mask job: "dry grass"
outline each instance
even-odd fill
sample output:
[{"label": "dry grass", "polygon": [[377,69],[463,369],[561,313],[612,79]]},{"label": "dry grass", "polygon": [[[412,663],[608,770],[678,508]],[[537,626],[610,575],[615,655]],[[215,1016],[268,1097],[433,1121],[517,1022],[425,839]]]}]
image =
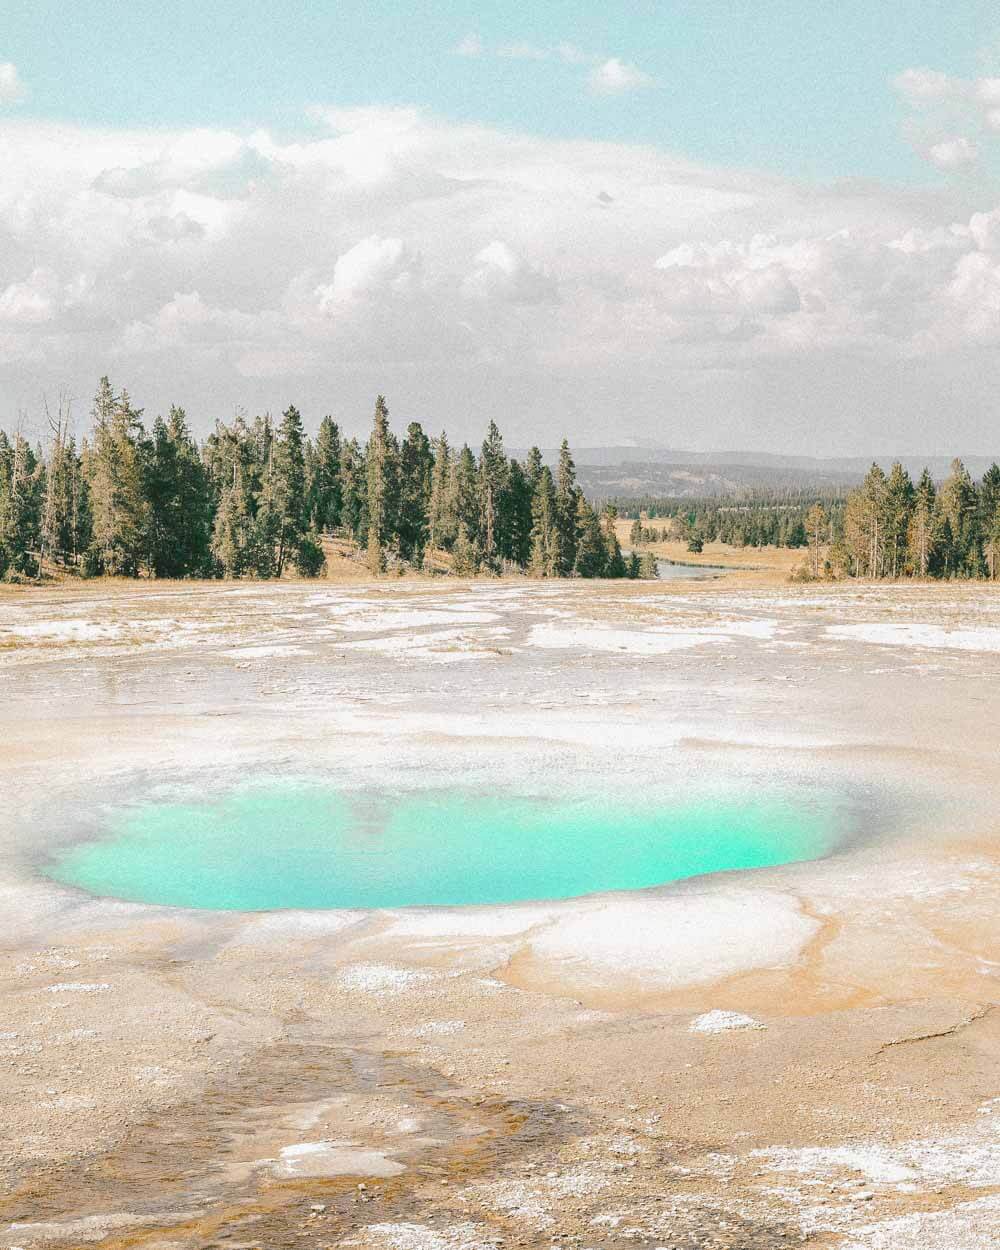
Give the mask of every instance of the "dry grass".
[{"label": "dry grass", "polygon": [[[720,542],[705,543],[702,553],[690,553],[684,541],[667,541],[641,546],[640,552],[650,551],[659,557],[681,564],[714,566],[753,575],[751,579],[754,583],[784,581],[804,560],[805,552],[800,549],[779,548],[774,546],[756,547],[736,547]],[[629,547],[629,532],[633,521],[621,518],[616,525],[617,536],[623,547]]]}]

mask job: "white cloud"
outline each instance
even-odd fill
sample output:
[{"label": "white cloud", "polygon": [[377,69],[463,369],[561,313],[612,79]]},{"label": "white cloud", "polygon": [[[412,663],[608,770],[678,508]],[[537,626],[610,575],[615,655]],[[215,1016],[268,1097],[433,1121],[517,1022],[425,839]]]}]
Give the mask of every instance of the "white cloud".
[{"label": "white cloud", "polygon": [[942,72],[927,68],[909,68],[896,76],[891,82],[899,94],[912,103],[934,102],[965,94],[965,84],[959,79],[954,78]]},{"label": "white cloud", "polygon": [[953,76],[928,68],[909,68],[891,80],[895,89],[910,109],[903,131],[916,151],[938,169],[947,172],[967,170],[976,164],[980,155],[981,145],[971,135],[983,131],[987,140],[991,132],[1000,131],[1000,77],[982,77],[970,79]]},{"label": "white cloud", "polygon": [[931,145],[928,150],[928,159],[940,169],[950,171],[960,169],[976,162],[979,154],[978,146],[963,135],[941,140]]},{"label": "white cloud", "polygon": [[15,104],[21,102],[26,96],[26,90],[21,80],[16,66],[10,62],[0,62],[0,106],[7,104]]},{"label": "white cloud", "polygon": [[[636,66],[617,57],[608,58],[588,52],[567,41],[562,41],[552,46],[545,46],[522,40],[497,45],[495,55],[501,59],[543,63],[555,60],[567,65],[593,67],[585,80],[592,93],[603,95],[622,94],[639,88],[655,85],[654,79]],[[469,36],[454,50],[462,55],[480,56],[485,48],[477,36]]]},{"label": "white cloud", "polygon": [[11,283],[0,292],[0,322],[25,326],[35,325],[49,321],[53,316],[55,303],[58,297],[57,283],[51,270],[40,268],[34,270],[26,280]]},{"label": "white cloud", "polygon": [[337,258],[332,283],[316,288],[322,310],[352,300],[388,291],[402,292],[413,287],[419,267],[419,258],[412,255],[403,240],[397,237],[383,238],[372,234]]},{"label": "white cloud", "polygon": [[608,95],[621,94],[654,84],[652,77],[631,63],[625,62],[616,57],[612,57],[594,68],[589,78],[590,87],[595,93]]},{"label": "white cloud", "polygon": [[[393,412],[445,423],[456,437],[471,437],[494,415],[514,439],[556,437],[564,425],[577,442],[610,441],[607,419],[629,398],[627,433],[680,442],[689,432],[716,442],[785,440],[788,420],[806,408],[829,427],[831,446],[871,451],[859,433],[853,446],[836,436],[878,403],[881,425],[908,446],[926,446],[914,413],[938,420],[947,405],[951,440],[988,443],[1000,370],[1000,207],[972,212],[961,192],[816,185],[700,165],[651,146],[544,138],[443,121],[411,109],[314,109],[315,128],[289,139],[261,131],[107,131],[8,119],[0,127],[0,404],[8,412],[61,385],[85,396],[105,370],[127,384],[151,413],[177,398],[203,425],[236,402],[275,408],[293,397],[308,414],[331,409],[360,426],[378,389],[397,397]],[[673,426],[660,430],[668,394]]]},{"label": "white cloud", "polygon": [[453,50],[456,55],[472,58],[479,57],[483,51],[483,45],[480,36],[475,33],[469,33],[459,41]]},{"label": "white cloud", "polygon": [[557,297],[556,283],[553,278],[539,267],[530,264],[503,242],[496,239],[476,255],[473,269],[463,284],[464,291],[471,296],[486,299],[500,299],[514,303],[531,304],[554,302]]}]

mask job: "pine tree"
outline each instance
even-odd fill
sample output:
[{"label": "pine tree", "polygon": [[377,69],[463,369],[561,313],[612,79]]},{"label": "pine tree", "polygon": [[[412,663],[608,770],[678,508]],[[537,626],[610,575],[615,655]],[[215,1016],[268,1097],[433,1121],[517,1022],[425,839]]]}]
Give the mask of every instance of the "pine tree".
[{"label": "pine tree", "polygon": [[147,448],[140,412],[133,410],[126,392],[116,397],[105,376],[101,381],[93,407],[94,433],[85,468],[91,498],[93,563],[102,573],[133,577],[139,574],[148,546],[150,510],[145,488]]},{"label": "pine tree", "polygon": [[395,470],[390,430],[388,424],[388,410],[384,397],[379,395],[376,402],[372,433],[369,439],[366,452],[367,489],[366,493],[368,529],[367,538],[367,561],[372,572],[378,573],[386,569],[386,549],[392,533],[390,512],[395,482]]},{"label": "pine tree", "polygon": [[215,517],[211,547],[213,556],[223,577],[238,578],[254,570],[254,521],[247,494],[238,466],[234,464],[234,480],[223,491]]},{"label": "pine tree", "polygon": [[267,542],[266,534],[273,530],[276,551],[274,558],[275,576],[281,577],[287,558],[296,553],[307,529],[307,503],[305,489],[304,433],[300,414],[293,405],[285,411],[272,444],[267,486],[261,508],[266,511],[267,528],[262,527],[261,542]]},{"label": "pine tree", "polygon": [[467,443],[461,449],[455,461],[452,488],[456,527],[464,526],[468,540],[475,543],[480,550],[479,527],[478,473],[475,458]]},{"label": "pine tree", "polygon": [[925,468],[917,485],[907,535],[907,554],[908,568],[924,579],[930,574],[935,556],[934,536],[935,532],[936,492],[932,478]]},{"label": "pine tree", "polygon": [[50,418],[52,437],[47,468],[40,537],[40,548],[45,557],[75,564],[90,540],[88,505],[80,460],[69,432],[69,404],[61,400],[55,421]]},{"label": "pine tree", "polygon": [[576,520],[576,559],[575,570],[578,575],[585,578],[598,578],[603,576],[607,565],[607,551],[598,518],[582,493],[578,496]]},{"label": "pine tree", "polygon": [[525,461],[525,473],[532,496],[537,488],[541,475],[543,464],[542,454],[538,446],[532,446]]},{"label": "pine tree", "polygon": [[982,568],[981,538],[979,528],[979,507],[976,489],[968,472],[961,460],[957,459],[952,462],[950,475],[942,485],[938,499],[939,508],[949,527],[951,540],[951,552],[948,560],[949,572],[957,576],[976,577],[981,576]]},{"label": "pine tree", "polygon": [[315,444],[309,448],[307,480],[308,516],[310,525],[321,533],[330,533],[340,524],[342,503],[341,464],[342,449],[339,427],[328,414],[321,421]]},{"label": "pine tree", "polygon": [[659,565],[656,557],[654,553],[647,551],[642,556],[639,561],[639,566],[637,571],[637,575],[640,579],[647,580],[654,580],[659,579]]},{"label": "pine tree", "polygon": [[419,423],[411,422],[400,448],[397,527],[400,556],[418,566],[422,563],[424,550],[427,543],[429,526],[428,517],[432,487],[434,461],[429,442]]},{"label": "pine tree", "polygon": [[611,578],[620,578],[625,577],[627,572],[616,533],[617,509],[613,505],[607,504],[602,514],[604,541],[607,556],[604,576]]},{"label": "pine tree", "polygon": [[367,536],[367,477],[363,454],[357,440],[351,439],[342,445],[340,461],[341,505],[341,526],[357,543]]},{"label": "pine tree", "polygon": [[533,524],[531,534],[530,572],[536,577],[553,577],[558,575],[559,547],[556,495],[552,474],[547,466],[543,465],[533,499]]},{"label": "pine tree", "polygon": [[149,505],[148,562],[155,577],[206,576],[210,566],[210,531],[209,491],[206,471],[188,430],[184,410],[172,406],[167,422],[158,417],[154,423],[145,474],[145,491]]},{"label": "pine tree", "polygon": [[819,578],[821,567],[821,552],[823,544],[827,541],[829,526],[829,515],[821,503],[817,502],[810,509],[806,516],[805,529],[810,550],[810,574],[815,578]]},{"label": "pine tree", "polygon": [[26,440],[18,433],[11,444],[5,439],[6,446],[0,449],[0,553],[0,572],[8,576],[12,573],[34,577],[40,572],[36,553],[39,547],[41,505],[45,487],[44,468]]},{"label": "pine tree", "polygon": [[484,562],[491,569],[498,569],[500,557],[500,532],[506,508],[509,477],[509,465],[504,451],[502,436],[494,421],[490,421],[486,438],[482,444],[478,476],[479,522],[478,531]]},{"label": "pine tree", "polygon": [[900,577],[905,567],[908,531],[914,504],[915,493],[911,477],[897,461],[892,467],[885,488],[885,573],[892,578]]},{"label": "pine tree", "polygon": [[885,569],[887,482],[884,472],[877,464],[873,464],[860,488],[849,495],[845,509],[845,540],[855,570],[859,576],[877,578],[883,576]]},{"label": "pine tree", "polygon": [[577,490],[575,478],[575,467],[567,440],[563,439],[560,450],[555,483],[556,495],[556,525],[558,534],[559,550],[557,566],[560,576],[567,576],[574,569],[576,553],[576,520]]},{"label": "pine tree", "polygon": [[987,521],[983,528],[984,544],[984,553],[989,579],[995,581],[1000,573],[1000,502],[991,519]]},{"label": "pine tree", "polygon": [[465,523],[459,523],[458,530],[452,553],[452,569],[455,574],[465,576],[473,576],[480,571],[482,564],[482,552],[478,540],[470,535]]},{"label": "pine tree", "polygon": [[442,432],[434,442],[430,497],[428,507],[428,539],[430,547],[436,549],[451,549],[457,536],[458,522],[455,505],[455,493],[453,487],[453,459],[446,434]]},{"label": "pine tree", "polygon": [[531,535],[533,523],[532,506],[533,493],[527,473],[517,461],[512,459],[510,463],[506,497],[507,503],[501,540],[501,556],[522,568],[529,563],[531,552]]}]

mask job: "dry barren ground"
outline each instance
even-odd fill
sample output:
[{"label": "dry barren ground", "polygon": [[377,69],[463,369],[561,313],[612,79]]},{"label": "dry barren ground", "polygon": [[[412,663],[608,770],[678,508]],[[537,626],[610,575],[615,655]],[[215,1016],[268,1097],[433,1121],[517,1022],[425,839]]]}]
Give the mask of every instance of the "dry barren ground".
[{"label": "dry barren ground", "polygon": [[[1000,1245],[1000,860],[996,812],[1000,598],[990,587],[786,587],[752,583],[565,585],[404,581],[371,585],[76,586],[0,597],[0,937],[1,1248],[357,1247],[361,1250],[447,1250],[483,1247],[835,1247],[839,1250],[977,1250]],[[213,794],[241,777],[318,774],[343,785],[421,787],[461,779],[530,793],[608,784],[676,794],[710,776],[842,787],[859,814],[849,843],[818,862],[703,878],[643,892],[497,907],[260,914],[198,912],[97,899],[53,884],[42,871],[52,846],[98,829],[106,809],[181,781]]]}]

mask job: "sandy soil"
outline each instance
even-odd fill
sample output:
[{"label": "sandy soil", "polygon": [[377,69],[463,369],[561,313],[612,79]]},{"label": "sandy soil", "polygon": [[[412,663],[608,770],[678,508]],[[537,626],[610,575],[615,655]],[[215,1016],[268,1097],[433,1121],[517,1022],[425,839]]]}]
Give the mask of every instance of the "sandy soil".
[{"label": "sandy soil", "polygon": [[[996,835],[1000,597],[989,587],[766,586],[737,579],[701,584],[536,584],[528,582],[136,586],[95,584],[13,592],[0,597],[0,915],[2,1170],[0,1247],[359,1247],[363,1250],[446,1250],[453,1247],[837,1247],[841,1250],[970,1250],[1000,1245],[1000,841]],[[485,908],[254,914],[194,912],[96,899],[52,884],[42,870],[53,847],[99,830],[108,808],[184,785],[200,793],[269,775],[325,777],[345,786],[431,787],[456,779],[531,792],[619,788],[676,794],[711,777],[842,789],[856,813],[851,841],[820,862],[704,878],[639,893]]]}]

